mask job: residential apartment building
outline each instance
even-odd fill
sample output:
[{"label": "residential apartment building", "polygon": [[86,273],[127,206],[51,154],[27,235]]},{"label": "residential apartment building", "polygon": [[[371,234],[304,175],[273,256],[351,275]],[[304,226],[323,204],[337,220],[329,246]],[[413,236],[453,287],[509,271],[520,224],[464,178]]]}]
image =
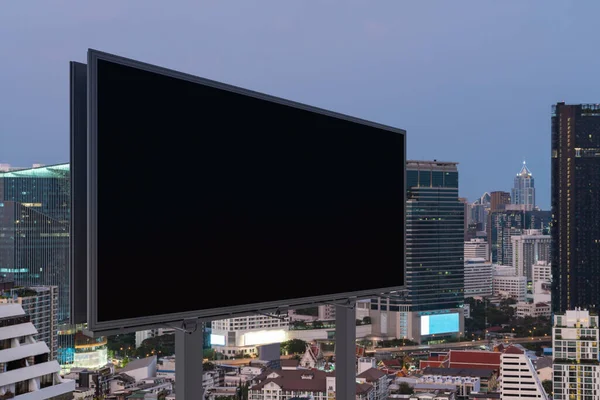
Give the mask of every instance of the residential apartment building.
[{"label": "residential apartment building", "polygon": [[41,400],[46,399],[59,400],[70,399],[75,388],[75,381],[60,378],[60,366],[58,362],[50,359],[50,349],[44,342],[36,341],[35,337],[38,333],[30,318],[25,312],[20,304],[13,303],[11,304],[0,304],[0,396],[5,399]]},{"label": "residential apartment building", "polygon": [[20,304],[25,312],[30,317],[30,321],[36,328],[38,333],[34,337],[36,341],[43,342],[50,348],[50,360],[54,360],[57,358],[58,336],[58,286],[47,286],[49,287],[37,286],[39,287],[21,288],[14,288],[4,292],[4,296],[0,296],[0,304],[9,304],[13,303]]},{"label": "residential apartment building", "polygon": [[357,383],[364,384],[370,384],[373,388],[373,400],[388,400],[389,390],[388,377],[386,373],[381,370],[376,368],[377,362],[375,358],[366,357],[364,358],[359,358],[356,379]]},{"label": "residential apartment building", "polygon": [[533,275],[533,284],[535,285],[536,282],[552,282],[552,268],[551,264],[547,261],[539,261],[534,263],[532,267]]},{"label": "residential apartment building", "polygon": [[563,314],[554,314],[553,341],[553,391],[555,400],[597,400],[600,395],[600,386],[599,347],[600,331],[598,325],[598,316],[590,314],[588,310],[577,309],[573,310],[568,310]]},{"label": "residential apartment building", "polygon": [[551,235],[543,235],[541,230],[531,230],[525,230],[519,235],[511,236],[512,250],[512,265],[516,268],[518,276],[526,276],[530,282],[533,280],[533,265],[541,261],[550,262]]}]

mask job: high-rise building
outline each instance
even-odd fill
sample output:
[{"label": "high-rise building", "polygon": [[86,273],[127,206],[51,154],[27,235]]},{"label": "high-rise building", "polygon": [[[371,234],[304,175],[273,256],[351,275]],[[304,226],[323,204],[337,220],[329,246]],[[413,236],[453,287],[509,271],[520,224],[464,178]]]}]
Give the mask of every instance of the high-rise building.
[{"label": "high-rise building", "polygon": [[490,194],[486,192],[478,199],[469,205],[469,209],[468,222],[469,225],[475,224],[477,227],[478,223],[481,231],[485,231],[486,226],[488,218],[488,214],[490,209],[491,203],[490,204],[491,198]]},{"label": "high-rise building", "polygon": [[535,192],[534,179],[531,172],[527,167],[525,160],[521,169],[514,179],[514,185],[511,192],[511,203],[517,205],[523,205],[525,211],[532,211],[535,207]]},{"label": "high-rise building", "polygon": [[598,324],[598,316],[591,315],[589,311],[578,308],[574,310],[568,310],[562,314],[555,314],[552,338],[553,342],[553,391],[555,400],[596,400],[600,395],[600,372],[598,346],[600,338]]},{"label": "high-rise building", "polygon": [[38,341],[46,343],[50,350],[50,359],[55,360],[56,356],[58,344],[58,288],[55,286],[40,286],[28,288],[20,287],[4,291],[4,295],[0,297],[0,304],[10,304],[15,303],[21,305],[24,311],[29,318],[31,323],[36,327],[38,333],[33,336]]},{"label": "high-rise building", "polygon": [[469,212],[470,206],[468,202],[467,198],[459,197],[459,201],[463,203],[464,211],[463,209],[464,221],[464,240],[468,240],[468,236],[469,218]]},{"label": "high-rise building", "polygon": [[490,212],[500,211],[505,209],[505,205],[511,203],[510,193],[502,191],[494,191],[490,193]]},{"label": "high-rise building", "polygon": [[529,282],[533,280],[533,265],[539,261],[550,262],[550,255],[551,239],[550,235],[543,235],[541,230],[530,230],[524,229],[520,235],[511,236],[512,248],[512,264],[516,269],[517,275],[527,276]]},{"label": "high-rise building", "polygon": [[[71,192],[69,163],[45,166],[36,166],[26,169],[10,169],[0,174],[0,274],[12,274],[17,285],[26,287],[39,286],[56,286],[58,290],[58,341],[57,358],[65,373],[74,364],[85,363],[84,359],[95,360],[106,363],[106,348],[101,346],[88,346],[84,343],[77,348],[78,335],[83,326],[69,325],[70,309],[70,248]],[[95,354],[85,352],[93,348],[99,351]],[[101,337],[98,342],[106,341]]]},{"label": "high-rise building", "polygon": [[502,265],[512,265],[513,261],[512,236],[521,235],[524,230],[531,229],[541,230],[542,234],[547,235],[549,234],[551,218],[551,211],[544,211],[504,210],[490,213],[490,222],[488,228],[488,242],[490,246],[491,262]]},{"label": "high-rise building", "polygon": [[435,161],[408,161],[406,166],[407,188],[406,223],[406,268],[405,291],[402,298],[374,299],[371,304],[373,311],[372,318],[375,334],[419,341],[443,340],[444,337],[457,336],[463,329],[464,279],[464,205],[459,199],[457,162],[441,162]]},{"label": "high-rise building", "polygon": [[60,322],[69,320],[69,267],[70,194],[69,169],[68,163],[50,166],[5,172],[0,172],[0,215],[0,228],[4,234],[0,236],[0,273],[12,273],[17,285],[27,287],[45,285],[57,286],[59,291],[59,301],[58,318]]},{"label": "high-rise building", "polygon": [[471,258],[465,259],[464,266],[464,282],[464,298],[475,297],[487,297],[492,296],[493,272],[492,264],[484,258]]},{"label": "high-rise building", "polygon": [[553,218],[552,225],[552,241],[553,311],[559,313],[579,307],[597,311],[600,306],[600,212],[598,208],[600,201],[600,116],[600,104],[588,104],[568,105],[561,102],[553,106],[551,119],[552,123],[551,155],[552,185],[551,193]]},{"label": "high-rise building", "polygon": [[483,258],[489,262],[490,257],[489,250],[489,246],[486,240],[481,238],[475,238],[464,242],[464,258],[465,260],[473,258]]},{"label": "high-rise building", "polygon": [[60,367],[57,361],[50,358],[50,350],[46,343],[34,339],[38,332],[31,322],[30,316],[26,315],[20,304],[0,304],[0,352],[0,397],[4,399],[29,399],[33,400],[50,399],[70,399],[75,388],[75,381],[60,378]]},{"label": "high-rise building", "polygon": [[425,311],[461,307],[463,303],[464,277],[464,207],[458,196],[458,171],[456,162],[420,161],[408,161],[406,169],[407,183],[406,228],[406,285],[408,301],[414,311]]}]

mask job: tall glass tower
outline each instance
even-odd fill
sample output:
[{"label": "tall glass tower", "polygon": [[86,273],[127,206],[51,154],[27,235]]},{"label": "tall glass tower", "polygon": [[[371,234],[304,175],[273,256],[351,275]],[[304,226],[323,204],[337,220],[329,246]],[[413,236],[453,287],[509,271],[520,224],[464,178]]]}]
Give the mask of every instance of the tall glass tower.
[{"label": "tall glass tower", "polygon": [[552,225],[551,229],[552,243],[552,306],[555,313],[560,314],[579,307],[594,312],[600,311],[600,207],[600,109],[600,104],[573,104],[558,103],[552,108],[551,127],[551,173]]},{"label": "tall glass tower", "polygon": [[535,192],[534,179],[531,172],[527,167],[525,161],[524,161],[521,169],[514,179],[514,185],[511,194],[511,200],[512,204],[523,205],[523,211],[530,211],[534,209],[535,205]]},{"label": "tall glass tower", "polygon": [[[69,164],[54,165],[0,172],[0,275],[12,275],[17,285],[24,286],[58,286],[58,342],[57,359],[64,371],[91,358],[99,364],[106,364],[106,352],[105,339],[101,337],[94,347],[83,347],[78,344],[78,334],[83,326],[69,325],[70,309],[70,223],[71,215],[70,192],[70,171]],[[87,363],[86,368],[95,366]]]},{"label": "tall glass tower", "polygon": [[385,338],[402,338],[420,343],[431,344],[460,336],[464,330],[464,205],[459,199],[457,162],[421,161],[409,161],[406,166],[406,268],[405,289],[396,295],[386,298],[376,298],[371,301],[373,335]]},{"label": "tall glass tower", "polygon": [[457,162],[408,161],[406,170],[407,182],[406,231],[406,279],[407,299],[413,311],[423,311],[462,307],[464,299],[464,208],[459,198]]}]

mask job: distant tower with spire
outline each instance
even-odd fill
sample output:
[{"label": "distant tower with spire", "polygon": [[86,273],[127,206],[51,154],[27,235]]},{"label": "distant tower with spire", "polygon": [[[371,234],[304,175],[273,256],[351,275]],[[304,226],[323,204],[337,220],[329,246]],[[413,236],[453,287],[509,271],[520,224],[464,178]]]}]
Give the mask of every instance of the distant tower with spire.
[{"label": "distant tower with spire", "polygon": [[514,179],[514,184],[511,195],[511,203],[513,204],[522,205],[524,210],[529,211],[534,209],[535,205],[535,192],[534,179],[531,172],[527,167],[525,161],[524,161],[521,169]]}]

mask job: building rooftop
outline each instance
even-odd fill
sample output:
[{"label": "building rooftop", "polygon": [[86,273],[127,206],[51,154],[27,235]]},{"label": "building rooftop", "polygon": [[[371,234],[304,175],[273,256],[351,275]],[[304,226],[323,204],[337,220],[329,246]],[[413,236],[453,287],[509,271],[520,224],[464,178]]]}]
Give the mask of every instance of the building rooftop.
[{"label": "building rooftop", "polygon": [[536,370],[542,369],[548,367],[552,367],[553,363],[553,361],[552,357],[538,357],[538,359],[536,361]]},{"label": "building rooftop", "polygon": [[378,380],[382,377],[386,375],[384,372],[376,368],[371,368],[367,370],[362,372],[361,374],[357,375],[357,378],[363,378],[368,382],[374,382]]},{"label": "building rooftop", "polygon": [[118,369],[118,373],[126,373],[126,372],[141,368],[144,368],[149,366],[156,360],[156,356],[151,356],[145,358],[139,359],[135,359],[131,361],[123,368],[119,370]]},{"label": "building rooftop", "polygon": [[450,368],[477,369],[499,369],[501,353],[481,350],[477,351],[461,350],[450,350],[449,355]]},{"label": "building rooftop", "polygon": [[434,375],[449,376],[466,377],[470,377],[487,378],[494,373],[493,369],[467,368],[441,368],[427,367],[422,371],[421,375]]},{"label": "building rooftop", "polygon": [[0,172],[0,178],[62,178],[66,176],[69,172],[70,166],[68,162],[64,164],[59,164],[39,167],[24,169],[14,170],[6,172]]},{"label": "building rooftop", "polygon": [[524,161],[521,169],[517,176],[524,177],[531,177],[532,175],[532,174],[528,168],[527,169],[526,162]]},{"label": "building rooftop", "polygon": [[298,367],[299,363],[299,360],[293,359],[281,359],[280,361],[280,365],[283,369],[283,367],[293,368]]}]

